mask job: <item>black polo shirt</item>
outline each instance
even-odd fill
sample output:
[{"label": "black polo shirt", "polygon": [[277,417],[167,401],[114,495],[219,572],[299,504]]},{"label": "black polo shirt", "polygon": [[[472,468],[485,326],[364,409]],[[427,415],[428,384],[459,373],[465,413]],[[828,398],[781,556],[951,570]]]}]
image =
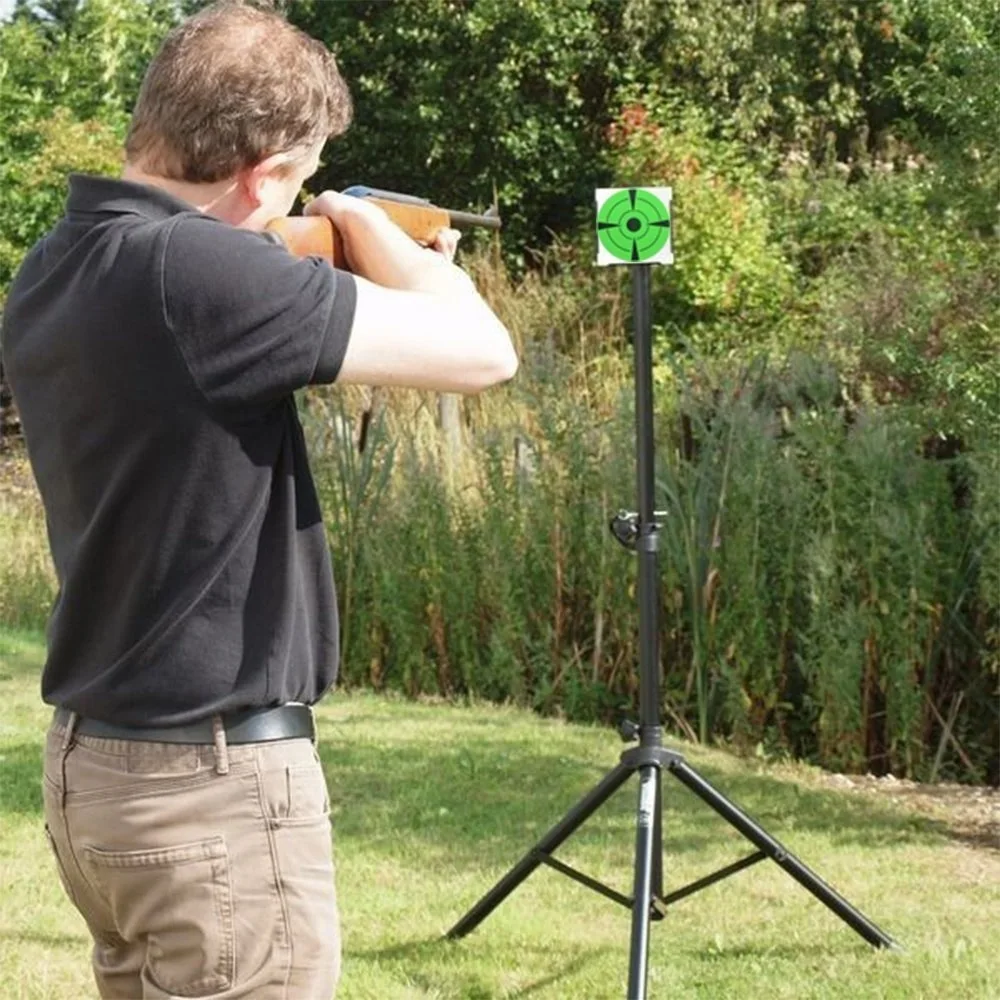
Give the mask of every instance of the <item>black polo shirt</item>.
[{"label": "black polo shirt", "polygon": [[27,256],[10,290],[2,320],[3,356],[46,511],[50,543],[60,589],[51,617],[41,693],[46,701],[96,719],[130,725],[177,725],[226,710],[296,701],[314,703],[335,680],[338,658],[338,619],[328,547],[292,392],[309,384],[334,382],[346,351],[357,296],[353,277],[318,258],[298,259],[265,236],[232,227],[153,187],[74,174],[65,216]]}]

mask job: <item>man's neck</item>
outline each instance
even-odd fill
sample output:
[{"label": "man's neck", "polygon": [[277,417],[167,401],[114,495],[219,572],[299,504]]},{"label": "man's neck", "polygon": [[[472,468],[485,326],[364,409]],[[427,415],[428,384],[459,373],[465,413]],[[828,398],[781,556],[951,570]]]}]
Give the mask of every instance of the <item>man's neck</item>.
[{"label": "man's neck", "polygon": [[233,178],[213,183],[190,183],[148,174],[133,164],[125,163],[121,179],[158,188],[210,215],[222,216],[221,206],[230,199],[235,190],[237,183]]}]

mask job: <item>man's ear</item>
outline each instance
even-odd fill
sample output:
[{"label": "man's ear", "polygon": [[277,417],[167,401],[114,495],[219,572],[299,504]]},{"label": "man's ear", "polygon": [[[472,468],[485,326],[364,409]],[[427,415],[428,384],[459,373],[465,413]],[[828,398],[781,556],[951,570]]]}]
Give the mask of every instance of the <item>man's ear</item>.
[{"label": "man's ear", "polygon": [[270,181],[280,179],[280,171],[287,168],[292,159],[288,153],[278,153],[270,156],[251,167],[244,168],[238,175],[240,186],[246,198],[254,208],[259,207],[263,202],[267,185]]}]

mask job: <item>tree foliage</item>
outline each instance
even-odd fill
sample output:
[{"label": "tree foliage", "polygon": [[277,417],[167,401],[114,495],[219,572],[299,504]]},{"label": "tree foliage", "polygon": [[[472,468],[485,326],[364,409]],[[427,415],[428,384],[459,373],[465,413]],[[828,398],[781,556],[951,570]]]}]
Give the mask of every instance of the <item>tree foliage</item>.
[{"label": "tree foliage", "polygon": [[563,230],[579,219],[580,207],[588,205],[594,185],[609,176],[601,147],[623,54],[622,5],[612,0],[477,0],[426,0],[420,3],[328,3],[306,0],[290,8],[291,19],[333,48],[355,97],[355,124],[344,139],[331,144],[321,182],[334,186],[363,182],[375,186],[430,195],[452,207],[485,206],[497,198],[505,220],[509,246],[542,242],[547,230]]},{"label": "tree foliage", "polygon": [[[997,90],[993,87],[1000,34],[996,6],[972,0],[846,0],[835,3],[782,0],[735,3],[724,0],[427,0],[404,2],[298,0],[286,6],[291,20],[333,48],[354,94],[357,116],[348,134],[330,146],[317,184],[338,187],[361,182],[423,194],[455,207],[483,207],[496,197],[506,221],[504,241],[511,262],[589,218],[593,187],[615,180],[608,131],[638,90],[702,118],[710,139],[738,142],[766,167],[793,149],[817,163],[839,161],[862,173],[870,158],[954,148],[966,158],[977,223],[983,231],[996,224],[995,202],[986,204],[996,173]],[[121,132],[138,88],[142,69],[179,10],[176,0],[21,0],[14,22],[0,27],[1,157],[22,151],[28,135],[13,135],[4,123],[40,117],[64,106],[79,120],[97,119]],[[199,0],[186,0],[187,11],[205,5]]]},{"label": "tree foliage", "polygon": [[65,201],[67,174],[73,170],[112,173],[121,166],[120,146],[142,71],[174,13],[167,0],[89,0],[85,3],[22,4],[14,21],[0,27],[0,302],[21,256],[57,218]]}]

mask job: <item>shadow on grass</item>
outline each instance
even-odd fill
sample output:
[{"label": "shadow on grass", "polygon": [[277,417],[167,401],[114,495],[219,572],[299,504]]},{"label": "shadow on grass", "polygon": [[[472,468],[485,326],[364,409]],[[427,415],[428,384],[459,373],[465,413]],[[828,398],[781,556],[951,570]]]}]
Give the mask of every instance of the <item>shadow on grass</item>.
[{"label": "shadow on grass", "polygon": [[0,748],[0,814],[41,814],[42,808],[43,747],[40,741],[36,743],[20,744]]},{"label": "shadow on grass", "polygon": [[[453,964],[464,952],[475,951],[475,945],[469,946],[440,937],[412,941],[384,948],[361,950],[345,948],[345,963],[370,962],[379,965],[391,964],[398,967],[406,979],[433,994],[458,988],[464,1000],[490,1000],[496,996],[496,985],[492,982],[486,983],[478,973]],[[572,958],[538,979],[518,988],[504,992],[504,997],[515,998],[529,997],[539,991],[579,972],[587,965],[595,962],[611,949],[590,947],[585,950],[577,949]],[[551,963],[553,955],[550,945],[527,946],[521,943],[517,946],[519,953],[534,952]],[[434,965],[444,961],[448,963],[439,976],[435,976]]]},{"label": "shadow on grass", "polygon": [[76,949],[83,945],[91,945],[91,939],[82,934],[78,935],[59,933],[45,933],[27,930],[29,931],[0,931],[0,942],[10,941],[20,945],[31,944],[39,944],[48,948],[61,948]]},{"label": "shadow on grass", "polygon": [[[396,740],[390,748],[371,741],[372,726],[364,744],[325,740],[319,747],[334,804],[334,830],[339,841],[388,842],[388,850],[403,857],[417,842],[432,854],[438,849],[456,864],[507,866],[524,854],[611,769],[575,756],[491,733],[465,745]],[[863,846],[866,850],[938,841],[949,832],[943,823],[907,814],[764,775],[718,775],[710,768],[698,768],[701,775],[795,854],[798,833],[819,833],[835,846]],[[672,852],[699,852],[716,845],[729,828],[700,800],[665,774],[663,778],[667,848]],[[611,836],[624,838],[625,850],[632,850],[638,782],[632,777],[573,834],[567,844],[606,846]],[[732,830],[735,849],[751,846]]]},{"label": "shadow on grass", "polygon": [[[447,852],[452,861],[501,866],[512,862],[527,850],[612,768],[614,761],[590,761],[558,745],[548,750],[541,738],[509,737],[500,729],[475,727],[475,738],[450,742],[398,739],[399,718],[367,725],[364,742],[325,738],[319,746],[334,805],[336,836],[343,841],[397,840],[400,854],[416,841]],[[823,790],[806,789],[793,782],[758,774],[717,774],[708,766],[697,771],[793,852],[798,832],[820,833],[834,846],[862,845],[867,849],[933,841],[949,834],[945,824]],[[715,845],[726,826],[720,820],[705,821],[713,812],[666,773],[663,780],[667,845],[671,852],[696,852]],[[0,749],[0,812],[34,814],[41,812],[42,740]],[[572,835],[570,843],[605,846],[610,836],[633,838],[638,783],[632,777]],[[381,727],[395,740],[389,746],[372,740]],[[427,720],[427,709],[412,718]]]},{"label": "shadow on grass", "polygon": [[[354,842],[362,848],[377,843],[381,853],[403,859],[418,845],[429,859],[439,854],[457,865],[508,867],[521,857],[609,771],[615,762],[591,761],[558,745],[548,749],[537,737],[505,736],[502,730],[477,728],[475,739],[433,742],[425,737],[401,741],[395,719],[367,725],[364,742],[324,738],[320,751],[333,802],[335,836],[341,843]],[[818,833],[836,847],[862,846],[867,850],[938,841],[949,832],[945,824],[823,790],[805,789],[791,781],[747,773],[718,775],[708,766],[698,772],[794,854],[799,833]],[[725,838],[738,853],[750,845],[668,774],[663,778],[666,849],[671,853],[712,851]],[[0,814],[41,814],[42,739],[0,748]],[[613,838],[631,853],[636,820],[637,780],[631,778],[567,840],[567,846],[606,848]],[[392,745],[375,741],[382,727]]]},{"label": "shadow on grass", "polygon": [[[497,996],[496,985],[492,980],[485,981],[478,975],[471,973],[464,976],[465,982],[461,981],[463,977],[452,970],[447,978],[437,982],[424,971],[417,969],[409,971],[413,981],[429,991],[437,991],[443,988],[450,988],[458,981],[461,996],[466,1000],[493,1000]],[[541,990],[573,975],[594,962],[600,957],[602,950],[593,949],[585,954],[579,954],[569,961],[565,961],[556,969],[522,987],[504,990],[503,997],[512,999],[532,996]],[[551,964],[553,951],[549,948],[526,949],[521,944],[517,950],[522,954],[526,950],[543,952],[543,958]]]},{"label": "shadow on grass", "polygon": [[[691,947],[682,950],[702,962],[721,964],[737,964],[745,959],[789,961],[797,963],[807,960],[831,959],[846,952],[849,948],[838,939],[837,946],[804,942],[793,943],[784,945],[736,945],[728,944],[721,948]],[[853,940],[855,950],[862,954],[870,954],[872,950],[871,946],[858,937]]]}]

